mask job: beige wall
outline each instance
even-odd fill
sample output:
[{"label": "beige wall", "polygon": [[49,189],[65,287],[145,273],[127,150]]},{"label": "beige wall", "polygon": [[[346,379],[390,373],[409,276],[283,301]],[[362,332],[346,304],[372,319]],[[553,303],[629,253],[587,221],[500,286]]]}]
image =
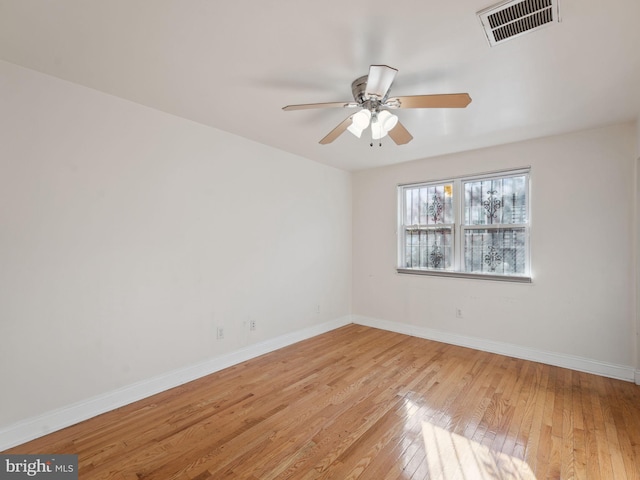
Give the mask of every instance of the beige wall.
[{"label": "beige wall", "polygon": [[[354,173],[353,185],[354,222],[353,233],[353,315],[417,326],[448,333],[632,367],[636,363],[635,316],[634,216],[635,124],[620,125],[429,159]],[[533,284],[525,284],[397,274],[394,269],[396,262],[396,188],[398,184],[472,174],[531,165],[532,217],[531,243]],[[462,308],[464,319],[455,318],[455,308]]]},{"label": "beige wall", "polygon": [[[247,140],[0,61],[0,381],[1,387],[0,430],[3,426],[262,341],[350,314],[351,201],[351,175]],[[216,341],[216,326],[225,326],[225,340]],[[249,332],[248,319],[257,321],[257,331]]]},{"label": "beige wall", "polygon": [[636,353],[636,383],[640,385],[640,116],[636,122],[637,133],[636,136],[637,158],[636,163],[636,209],[635,213],[636,223],[636,282],[637,286],[636,293],[636,320],[637,324],[636,333],[636,340],[637,344]]}]

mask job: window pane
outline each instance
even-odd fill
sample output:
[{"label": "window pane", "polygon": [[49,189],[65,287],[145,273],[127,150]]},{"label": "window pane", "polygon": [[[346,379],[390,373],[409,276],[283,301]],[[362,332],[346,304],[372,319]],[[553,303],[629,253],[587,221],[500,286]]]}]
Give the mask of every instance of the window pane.
[{"label": "window pane", "polygon": [[427,212],[428,206],[427,193],[427,188],[420,188],[419,191],[420,213],[419,220],[418,224],[423,225],[427,224]]},{"label": "window pane", "polygon": [[528,222],[527,213],[527,202],[526,175],[464,182],[465,207],[464,220],[465,225],[508,224],[524,224]]},{"label": "window pane", "polygon": [[419,229],[407,229],[405,235],[405,268],[434,269],[442,270],[451,268],[452,262],[452,245],[453,237],[451,228],[425,229]]},{"label": "window pane", "polygon": [[478,273],[522,275],[526,274],[526,228],[515,228],[513,229],[467,229],[464,233],[464,259],[465,271],[471,273]]},{"label": "window pane", "polygon": [[453,201],[453,184],[443,184],[441,185],[425,185],[418,187],[405,189],[405,211],[404,213],[405,225],[428,225],[449,224],[454,222]]}]

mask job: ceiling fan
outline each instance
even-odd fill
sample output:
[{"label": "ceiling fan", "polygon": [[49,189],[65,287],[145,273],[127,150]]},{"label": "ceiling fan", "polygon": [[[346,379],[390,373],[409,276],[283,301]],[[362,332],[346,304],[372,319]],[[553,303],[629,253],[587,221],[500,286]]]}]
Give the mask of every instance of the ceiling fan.
[{"label": "ceiling fan", "polygon": [[472,101],[468,93],[424,95],[389,97],[390,89],[398,70],[385,65],[370,65],[369,74],[358,78],[352,82],[353,102],[337,102],[289,105],[282,108],[286,111],[321,108],[359,108],[360,110],[347,118],[320,140],[320,144],[328,144],[332,142],[347,130],[359,138],[367,127],[371,126],[372,146],[374,140],[379,140],[388,135],[398,145],[406,144],[414,138],[403,125],[399,122],[398,117],[389,111],[401,108],[464,108]]}]

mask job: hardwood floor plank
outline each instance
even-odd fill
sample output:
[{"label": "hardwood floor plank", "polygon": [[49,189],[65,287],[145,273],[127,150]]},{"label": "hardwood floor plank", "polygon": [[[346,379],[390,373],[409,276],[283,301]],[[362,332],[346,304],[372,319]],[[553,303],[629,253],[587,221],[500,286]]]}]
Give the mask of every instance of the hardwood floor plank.
[{"label": "hardwood floor plank", "polygon": [[555,478],[640,480],[640,387],[634,384],[355,325],[350,325],[262,356],[13,448],[4,453],[76,453],[79,457],[79,475],[84,480],[202,480],[231,478],[249,480],[340,478],[345,479],[423,480],[430,478],[511,478],[523,480]]},{"label": "hardwood floor plank", "polygon": [[[606,409],[606,401],[604,406],[600,394],[595,394],[591,396],[591,405],[594,419],[595,439],[596,449],[597,447],[598,462],[600,469],[600,473],[603,478],[615,478],[611,458],[611,451],[609,447],[604,417],[604,409]],[[601,377],[597,377],[592,380],[598,387],[598,392],[602,391],[603,383]]]},{"label": "hardwood floor plank", "polygon": [[611,406],[612,415],[616,433],[621,450],[621,453],[625,467],[627,479],[640,480],[640,472],[637,471],[637,457],[634,453],[634,445],[638,446],[640,438],[637,432],[629,432],[636,435],[629,435],[627,425],[630,419],[640,419],[640,403],[626,402],[627,397],[626,388],[617,388],[613,382],[610,382],[607,387],[609,397],[612,399]]},{"label": "hardwood floor plank", "polygon": [[513,406],[514,404],[513,419],[510,423],[505,440],[501,447],[497,445],[492,446],[493,450],[498,450],[521,460],[524,459],[525,446],[531,425],[535,395],[533,395],[534,389],[534,382],[530,381],[535,372],[535,365],[530,363],[523,363],[520,372],[518,380],[518,386],[514,388],[510,395]]},{"label": "hardwood floor plank", "polygon": [[587,478],[604,478],[600,476],[600,469],[596,437],[598,433],[595,429],[595,423],[591,398],[594,394],[594,389],[591,376],[581,376],[581,391],[583,414],[584,423],[585,427],[584,431],[585,435],[585,445],[587,473]]}]

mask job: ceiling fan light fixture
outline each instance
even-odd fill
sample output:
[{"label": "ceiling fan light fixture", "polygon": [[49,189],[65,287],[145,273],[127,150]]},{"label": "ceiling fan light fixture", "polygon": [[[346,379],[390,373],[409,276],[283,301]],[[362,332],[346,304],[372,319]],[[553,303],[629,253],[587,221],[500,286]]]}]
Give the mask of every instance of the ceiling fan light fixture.
[{"label": "ceiling fan light fixture", "polygon": [[387,132],[384,128],[382,123],[379,119],[378,117],[371,122],[371,127],[372,139],[374,140],[378,140],[386,136]]},{"label": "ceiling fan light fixture", "polygon": [[358,138],[360,138],[364,129],[358,128],[358,127],[355,123],[351,122],[353,123],[348,127],[347,128],[348,131]]},{"label": "ceiling fan light fixture", "polygon": [[367,128],[370,122],[371,116],[371,112],[366,109],[362,109],[353,116],[353,124],[357,125],[357,127],[363,130]]},{"label": "ceiling fan light fixture", "polygon": [[346,129],[354,135],[360,139],[362,133],[369,125],[371,117],[371,113],[368,109],[363,109],[353,115],[352,120],[352,124]]},{"label": "ceiling fan light fixture", "polygon": [[385,134],[391,130],[397,125],[398,121],[398,117],[386,110],[382,110],[378,115],[378,121],[381,125],[382,129],[384,130]]}]

